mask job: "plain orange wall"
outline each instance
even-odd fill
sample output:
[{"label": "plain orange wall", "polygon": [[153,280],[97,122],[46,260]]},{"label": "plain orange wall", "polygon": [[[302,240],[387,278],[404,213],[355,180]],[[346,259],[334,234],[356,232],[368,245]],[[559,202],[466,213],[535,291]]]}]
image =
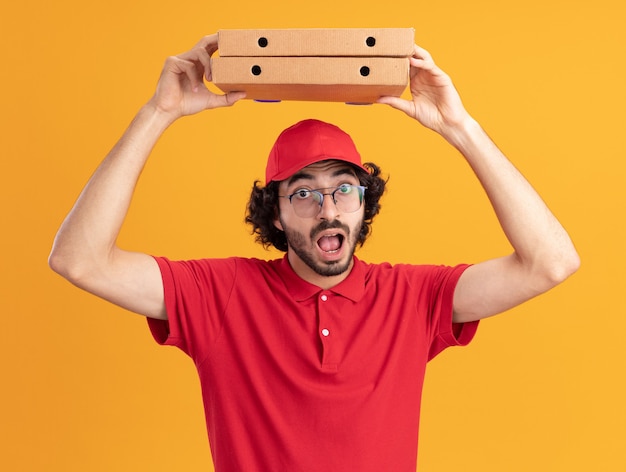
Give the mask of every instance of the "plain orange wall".
[{"label": "plain orange wall", "polygon": [[[165,57],[189,49],[202,35],[226,28],[357,27],[415,27],[417,42],[431,51],[438,63],[452,76],[468,108],[539,191],[569,231],[581,253],[581,271],[559,288],[506,314],[483,322],[475,340],[468,348],[449,350],[430,364],[424,396],[419,465],[420,471],[624,471],[626,432],[623,334],[626,330],[624,298],[625,232],[625,8],[622,0],[509,2],[497,0],[368,3],[319,0],[308,5],[297,2],[184,2],[41,0],[7,3],[0,18],[1,168],[2,241],[0,366],[3,378],[0,394],[0,458],[6,471],[128,471],[211,470],[198,384],[192,364],[180,351],[155,346],[142,319],[82,292],[49,271],[46,260],[54,234],[88,177],[153,91]],[[252,180],[262,177],[266,155],[277,132],[301,118],[314,117],[334,122],[351,132],[365,158],[379,163],[391,177],[382,212],[360,256],[371,261],[456,263],[481,261],[510,251],[481,189],[466,165],[441,139],[395,111],[382,106],[354,107],[341,104],[290,102],[263,104],[247,101],[234,107],[187,118],[175,124],[162,139],[145,171],[120,241],[124,247],[177,258],[238,255],[276,257],[256,245],[241,220]]]}]

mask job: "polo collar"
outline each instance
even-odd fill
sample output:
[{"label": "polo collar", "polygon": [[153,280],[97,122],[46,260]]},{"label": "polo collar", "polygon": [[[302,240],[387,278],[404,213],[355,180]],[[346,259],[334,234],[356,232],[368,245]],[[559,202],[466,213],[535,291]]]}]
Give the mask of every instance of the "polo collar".
[{"label": "polo collar", "polygon": [[[287,289],[294,300],[300,302],[320,293],[324,290],[317,286],[306,281],[296,274],[285,255],[282,260],[278,265],[280,275],[284,282]],[[364,263],[355,256],[353,258],[354,262],[351,271],[345,279],[337,285],[327,290],[331,292],[357,302],[363,297],[365,290],[365,282],[366,268]]]}]

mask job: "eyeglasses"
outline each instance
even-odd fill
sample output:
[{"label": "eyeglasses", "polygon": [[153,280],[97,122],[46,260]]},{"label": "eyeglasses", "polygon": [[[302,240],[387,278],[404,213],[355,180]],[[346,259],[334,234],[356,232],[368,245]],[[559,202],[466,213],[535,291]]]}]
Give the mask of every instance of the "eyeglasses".
[{"label": "eyeglasses", "polygon": [[[360,209],[362,204],[365,191],[367,187],[347,184],[343,184],[337,187],[323,188],[313,190],[309,189],[300,189],[290,195],[278,196],[284,198],[288,198],[297,216],[304,218],[314,217],[318,214],[322,207],[325,195],[327,195],[331,197],[338,210],[345,213],[353,213]],[[321,192],[324,190],[333,190],[330,192]]]}]

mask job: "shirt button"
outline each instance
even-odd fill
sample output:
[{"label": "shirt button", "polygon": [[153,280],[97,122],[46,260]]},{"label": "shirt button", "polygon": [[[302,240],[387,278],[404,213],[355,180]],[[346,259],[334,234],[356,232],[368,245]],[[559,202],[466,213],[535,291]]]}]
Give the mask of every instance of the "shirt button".
[{"label": "shirt button", "polygon": [[320,297],[323,302],[324,300],[324,302],[328,300],[328,299],[327,295],[323,294],[325,295],[321,295],[321,297]]},{"label": "shirt button", "polygon": [[324,328],[321,332],[323,336],[328,337],[330,333],[328,329]]}]

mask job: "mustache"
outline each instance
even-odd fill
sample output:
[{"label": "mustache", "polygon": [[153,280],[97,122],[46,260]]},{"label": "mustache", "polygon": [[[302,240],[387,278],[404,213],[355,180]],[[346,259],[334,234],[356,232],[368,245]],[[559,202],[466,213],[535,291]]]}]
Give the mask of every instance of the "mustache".
[{"label": "mustache", "polygon": [[310,235],[311,239],[315,239],[316,236],[321,232],[330,229],[340,229],[344,231],[346,235],[350,235],[350,229],[348,226],[337,220],[330,221],[332,222],[327,221],[323,221],[318,225],[311,230]]}]

